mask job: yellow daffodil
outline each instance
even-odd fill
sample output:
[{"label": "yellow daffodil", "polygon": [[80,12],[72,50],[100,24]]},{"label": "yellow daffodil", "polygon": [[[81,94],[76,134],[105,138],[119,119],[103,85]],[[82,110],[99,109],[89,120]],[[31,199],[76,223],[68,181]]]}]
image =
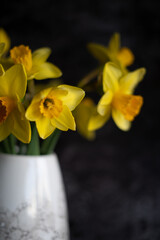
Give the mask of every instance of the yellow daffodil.
[{"label": "yellow daffodil", "polygon": [[121,70],[118,66],[111,62],[105,64],[103,72],[103,88],[104,94],[101,98],[98,104],[97,109],[97,113],[92,116],[89,123],[88,129],[93,130],[97,129],[103,126],[107,121],[110,117],[112,115],[113,120],[120,129],[126,131],[130,129],[131,123],[134,119],[139,113],[144,99],[140,96],[133,95],[133,92],[138,83],[142,80],[145,73],[146,72],[144,68],[141,68],[135,71],[129,73],[124,76]]},{"label": "yellow daffodil", "polygon": [[0,28],[0,43],[4,43],[3,55],[4,54],[5,54],[9,51],[10,45],[11,44],[9,36],[7,34],[3,28]]},{"label": "yellow daffodil", "polygon": [[31,49],[27,46],[21,45],[19,46],[14,48],[10,50],[10,56],[13,61],[15,64],[19,64],[20,63],[24,65],[27,75],[27,79],[30,80],[34,78],[35,79],[40,80],[48,78],[57,78],[61,76],[62,74],[61,70],[53,64],[49,62],[46,61],[51,53],[51,52],[50,48],[41,48],[33,52],[33,55],[31,51]]},{"label": "yellow daffodil", "polygon": [[27,80],[24,68],[22,65],[19,64],[12,67],[8,70],[5,72],[2,66],[0,68],[0,141],[4,140],[7,136],[11,134],[11,133],[16,136],[16,138],[25,143],[29,143],[31,138],[31,130],[29,121],[25,118],[25,111],[21,101],[25,95],[27,83]]},{"label": "yellow daffodil", "polygon": [[0,43],[0,57],[3,55],[4,51],[5,44],[4,43]]},{"label": "yellow daffodil", "polygon": [[73,114],[75,118],[77,129],[78,132],[84,137],[89,140],[91,140],[95,139],[95,131],[89,131],[88,129],[88,125],[90,118],[92,115],[96,110],[96,106],[92,100],[93,99],[88,98],[84,98],[80,104],[78,105]]},{"label": "yellow daffodil", "polygon": [[44,139],[51,135],[53,131],[57,128],[63,131],[67,131],[68,129],[75,130],[76,126],[75,125],[75,121],[71,111],[73,111],[78,104],[80,103],[83,98],[85,94],[83,90],[79,88],[70,86],[68,85],[59,85],[58,87],[48,88],[43,90],[37,94],[36,94],[26,112],[26,117],[31,121],[35,121],[38,132],[41,138]]},{"label": "yellow daffodil", "polygon": [[105,64],[106,62],[111,61],[115,63],[122,68],[122,72],[126,72],[126,67],[130,66],[133,62],[134,60],[134,56],[132,52],[129,48],[120,46],[120,36],[118,33],[114,33],[110,40],[108,47],[106,47],[102,45],[94,43],[89,43],[88,45],[88,49],[93,56],[100,61],[101,64]]}]

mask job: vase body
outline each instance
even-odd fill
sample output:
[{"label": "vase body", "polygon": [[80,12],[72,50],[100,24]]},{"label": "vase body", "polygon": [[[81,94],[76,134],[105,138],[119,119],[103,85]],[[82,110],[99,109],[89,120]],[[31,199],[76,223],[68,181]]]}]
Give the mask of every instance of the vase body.
[{"label": "vase body", "polygon": [[0,240],[69,240],[69,238],[67,208],[65,193],[59,163],[56,154],[37,156],[26,156],[16,155],[0,154]]}]

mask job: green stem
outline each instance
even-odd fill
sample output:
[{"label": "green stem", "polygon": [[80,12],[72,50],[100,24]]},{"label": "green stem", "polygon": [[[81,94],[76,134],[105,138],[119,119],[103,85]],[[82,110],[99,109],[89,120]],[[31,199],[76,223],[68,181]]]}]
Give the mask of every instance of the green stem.
[{"label": "green stem", "polygon": [[48,137],[47,139],[42,142],[41,149],[41,154],[46,155],[44,154],[49,154],[53,152],[54,152],[55,148],[60,136],[61,132],[59,129],[56,129],[53,134]]},{"label": "green stem", "polygon": [[28,83],[28,90],[31,96],[32,99],[35,94],[35,85],[34,80],[29,80]]},{"label": "green stem", "polygon": [[3,150],[4,148],[3,152],[8,153],[8,154],[11,153],[8,139],[7,137],[4,141],[3,139],[2,145],[3,143]]},{"label": "green stem", "polygon": [[10,150],[11,154],[16,154],[15,147],[16,138],[11,134],[10,135],[8,138],[9,146],[10,146]]},{"label": "green stem", "polygon": [[32,127],[32,136],[31,141],[28,145],[28,147],[26,155],[40,155],[40,149],[39,136],[37,132],[37,130],[35,124],[33,124]]},{"label": "green stem", "polygon": [[100,67],[97,68],[93,70],[89,73],[83,78],[81,80],[78,85],[78,87],[82,88],[83,87],[86,85],[98,75],[100,70]]},{"label": "green stem", "polygon": [[19,150],[18,154],[21,155],[25,155],[27,150],[27,145],[25,143],[21,142],[19,142]]}]

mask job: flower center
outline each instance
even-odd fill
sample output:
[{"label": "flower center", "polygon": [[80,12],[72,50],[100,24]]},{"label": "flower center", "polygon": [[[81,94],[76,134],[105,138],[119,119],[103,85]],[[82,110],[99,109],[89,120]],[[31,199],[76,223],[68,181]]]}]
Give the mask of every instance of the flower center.
[{"label": "flower center", "polygon": [[32,54],[30,48],[27,46],[21,45],[17,47],[14,47],[14,48],[10,50],[10,54],[11,58],[14,62],[16,64],[23,64],[26,70],[26,71],[30,71],[30,70],[32,67]]},{"label": "flower center", "polygon": [[121,112],[127,120],[132,121],[134,120],[135,116],[137,116],[139,113],[143,103],[143,98],[140,96],[130,95],[118,93],[114,96],[112,103],[112,106]]},{"label": "flower center", "polygon": [[61,112],[62,112],[63,106],[62,101],[58,99],[54,96],[54,98],[52,95],[51,97],[47,97],[41,100],[40,105],[40,111],[43,115],[44,116],[48,118],[58,117]]},{"label": "flower center", "polygon": [[0,124],[1,124],[6,120],[8,116],[15,106],[15,101],[13,99],[6,97],[0,97]]}]

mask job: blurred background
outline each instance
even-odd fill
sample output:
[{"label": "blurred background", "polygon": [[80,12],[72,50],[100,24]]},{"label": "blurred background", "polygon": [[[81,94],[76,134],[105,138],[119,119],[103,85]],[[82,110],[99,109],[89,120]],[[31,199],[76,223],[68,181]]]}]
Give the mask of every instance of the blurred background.
[{"label": "blurred background", "polygon": [[140,114],[133,123],[131,130],[127,132],[120,131],[111,120],[101,129],[97,131],[97,136],[95,140],[90,142],[83,138],[77,133],[71,132],[63,133],[56,148],[62,170],[68,202],[70,231],[71,240],[160,240],[160,234],[160,140],[159,136],[160,82],[159,71],[160,67],[160,2],[155,0],[114,0],[110,1],[106,0],[93,1],[89,0],[83,1],[61,1],[45,0],[33,1],[29,0],[23,1],[6,1],[1,2],[0,27],[4,28],[11,38],[12,46],[22,44],[29,45],[32,50],[46,46],[51,47],[52,53],[49,60],[56,64],[63,72],[63,81],[67,84],[76,85],[80,79],[97,66],[97,62],[88,52],[85,45],[89,42],[95,42],[106,45],[114,32],[120,32],[122,45],[131,48],[135,56],[135,61],[131,69],[142,67],[147,68],[147,74],[136,90],[136,93],[144,96],[144,105]]}]

